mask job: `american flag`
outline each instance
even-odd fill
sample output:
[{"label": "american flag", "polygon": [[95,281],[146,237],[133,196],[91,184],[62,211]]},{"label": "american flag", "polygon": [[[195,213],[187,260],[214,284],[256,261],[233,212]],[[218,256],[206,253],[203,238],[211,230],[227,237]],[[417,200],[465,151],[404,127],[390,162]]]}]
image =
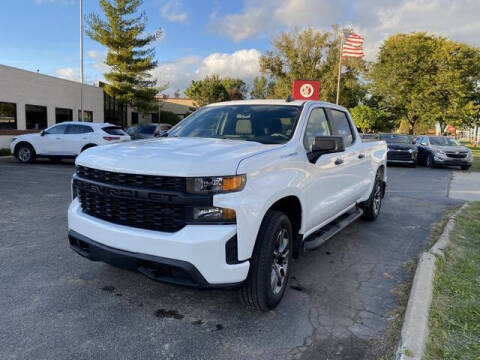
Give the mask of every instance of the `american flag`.
[{"label": "american flag", "polygon": [[352,32],[353,33],[348,33],[344,34],[344,42],[342,52],[342,57],[359,57],[361,58],[365,56],[363,50],[362,45],[364,41],[363,37],[357,34]]}]

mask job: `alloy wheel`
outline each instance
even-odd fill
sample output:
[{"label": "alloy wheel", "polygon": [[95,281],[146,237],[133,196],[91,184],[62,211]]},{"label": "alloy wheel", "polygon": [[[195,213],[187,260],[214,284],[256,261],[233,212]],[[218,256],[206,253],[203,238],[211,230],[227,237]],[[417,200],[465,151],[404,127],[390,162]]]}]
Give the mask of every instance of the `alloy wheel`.
[{"label": "alloy wheel", "polygon": [[27,147],[22,147],[18,152],[18,158],[23,162],[27,162],[30,160],[31,156],[31,152],[29,148]]},{"label": "alloy wheel", "polygon": [[284,287],[286,283],[288,274],[289,248],[289,235],[287,229],[281,228],[277,234],[274,243],[273,258],[271,276],[271,286],[273,294],[277,295],[281,292]]},{"label": "alloy wheel", "polygon": [[376,184],[373,201],[373,209],[375,214],[378,214],[380,210],[382,199],[382,191],[381,182],[377,180]]}]

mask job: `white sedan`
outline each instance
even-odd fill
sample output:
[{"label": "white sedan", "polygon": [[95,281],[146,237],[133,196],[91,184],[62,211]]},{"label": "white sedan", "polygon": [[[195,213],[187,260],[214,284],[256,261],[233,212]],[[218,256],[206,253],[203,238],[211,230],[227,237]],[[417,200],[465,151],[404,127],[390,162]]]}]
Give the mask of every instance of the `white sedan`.
[{"label": "white sedan", "polygon": [[36,134],[27,134],[15,137],[11,139],[10,149],[12,153],[21,163],[33,162],[37,158],[43,157],[53,159],[73,158],[86,149],[96,146],[132,140],[130,136],[124,132],[122,128],[108,123],[63,122],[59,124],[52,126]]}]

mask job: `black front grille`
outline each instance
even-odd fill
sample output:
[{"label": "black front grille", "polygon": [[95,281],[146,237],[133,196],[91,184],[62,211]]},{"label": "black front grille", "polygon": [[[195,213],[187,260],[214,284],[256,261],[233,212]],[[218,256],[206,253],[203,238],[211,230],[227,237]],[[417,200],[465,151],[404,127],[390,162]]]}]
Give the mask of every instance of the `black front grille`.
[{"label": "black front grille", "polygon": [[407,161],[411,161],[412,159],[412,154],[407,151],[395,151],[390,150],[387,154],[387,160]]},{"label": "black front grille", "polygon": [[460,153],[446,152],[446,155],[451,158],[464,158],[468,155],[465,153]]},{"label": "black front grille", "polygon": [[112,223],[145,229],[169,232],[174,232],[179,230],[185,226],[185,213],[184,206],[167,203],[160,203],[147,200],[122,198],[108,195],[94,191],[90,191],[86,188],[80,186],[76,189],[83,212],[87,214]]},{"label": "black front grille", "polygon": [[85,179],[112,185],[131,186],[139,187],[147,189],[178,191],[184,192],[186,188],[186,177],[176,177],[134,174],[120,173],[94,169],[82,166],[77,166],[76,171],[78,176]]}]

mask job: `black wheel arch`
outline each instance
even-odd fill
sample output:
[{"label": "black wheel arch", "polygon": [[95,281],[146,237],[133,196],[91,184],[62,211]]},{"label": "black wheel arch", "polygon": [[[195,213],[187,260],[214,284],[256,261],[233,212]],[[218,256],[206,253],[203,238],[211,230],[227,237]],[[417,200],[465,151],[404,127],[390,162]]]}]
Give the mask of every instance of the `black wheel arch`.
[{"label": "black wheel arch", "polygon": [[302,210],[302,205],[299,198],[295,195],[291,195],[282,198],[278,200],[269,208],[264,217],[265,218],[266,214],[271,211],[276,211],[284,213],[289,219],[292,226],[292,232],[294,237],[293,250],[293,255],[296,259],[299,254],[302,240],[303,236],[299,233],[301,228],[302,222],[303,211]]},{"label": "black wheel arch", "polygon": [[90,148],[98,146],[98,145],[93,143],[89,143],[85,145],[84,145],[81,150],[81,152],[82,152],[87,149]]},{"label": "black wheel arch", "polygon": [[13,155],[16,156],[17,156],[18,151],[21,145],[26,145],[30,146],[33,150],[36,155],[36,151],[35,148],[32,144],[25,140],[22,140],[15,145]]}]

